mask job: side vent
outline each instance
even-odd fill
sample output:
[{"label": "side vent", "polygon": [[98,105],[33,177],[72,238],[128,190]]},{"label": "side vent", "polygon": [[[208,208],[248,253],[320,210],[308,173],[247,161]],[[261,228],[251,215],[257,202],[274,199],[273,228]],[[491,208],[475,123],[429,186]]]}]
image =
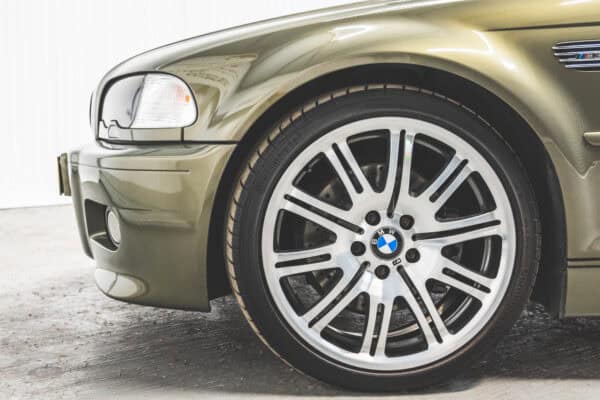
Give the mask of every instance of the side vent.
[{"label": "side vent", "polygon": [[558,59],[566,68],[587,71],[600,71],[600,40],[588,40],[584,41],[561,42],[552,47],[554,54]]}]

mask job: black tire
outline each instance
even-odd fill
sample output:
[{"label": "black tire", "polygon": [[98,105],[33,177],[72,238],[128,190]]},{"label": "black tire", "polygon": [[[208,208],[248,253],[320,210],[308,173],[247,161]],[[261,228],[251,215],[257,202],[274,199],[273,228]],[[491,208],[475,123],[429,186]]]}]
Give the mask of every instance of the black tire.
[{"label": "black tire", "polygon": [[[263,139],[252,153],[244,166],[231,197],[226,242],[228,270],[234,292],[246,317],[254,330],[273,352],[290,365],[304,373],[335,385],[361,391],[394,391],[420,388],[444,381],[472,366],[472,362],[486,353],[507,333],[519,316],[531,293],[539,264],[541,235],[537,208],[532,189],[519,160],[509,146],[493,128],[471,111],[448,99],[419,89],[388,85],[374,85],[342,90],[322,96],[292,112]],[[420,368],[390,372],[373,372],[342,364],[321,354],[306,343],[289,327],[276,307],[266,284],[261,262],[261,232],[266,205],[280,175],[299,152],[316,139],[338,126],[355,120],[377,116],[406,116],[435,123],[457,134],[479,151],[497,173],[511,202],[517,234],[516,260],[509,286],[495,314],[479,334],[466,345],[446,358]]]}]

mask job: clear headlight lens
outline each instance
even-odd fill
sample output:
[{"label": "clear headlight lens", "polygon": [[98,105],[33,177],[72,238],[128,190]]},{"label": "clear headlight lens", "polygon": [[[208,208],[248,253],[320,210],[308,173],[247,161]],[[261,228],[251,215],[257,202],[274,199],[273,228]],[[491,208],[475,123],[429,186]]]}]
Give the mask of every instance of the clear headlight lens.
[{"label": "clear headlight lens", "polygon": [[196,106],[193,98],[188,86],[178,78],[170,75],[162,74],[147,74],[144,79],[142,87],[133,110],[133,116],[130,128],[139,129],[162,128],[179,128],[191,125],[196,120],[197,114]]},{"label": "clear headlight lens", "polygon": [[158,129],[181,128],[189,126],[194,123],[197,117],[197,107],[193,96],[188,85],[176,76],[163,73],[148,73],[143,75],[136,75],[120,79],[110,86],[103,99],[101,120],[106,127],[116,126],[120,129]]}]

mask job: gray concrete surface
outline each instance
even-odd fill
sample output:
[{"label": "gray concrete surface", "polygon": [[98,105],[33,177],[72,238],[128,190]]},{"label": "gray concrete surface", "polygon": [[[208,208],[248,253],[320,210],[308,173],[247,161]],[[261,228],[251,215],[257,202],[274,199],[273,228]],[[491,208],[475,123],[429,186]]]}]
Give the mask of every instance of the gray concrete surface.
[{"label": "gray concrete surface", "polygon": [[[80,249],[71,207],[50,207],[46,208],[0,211],[0,388],[0,399],[9,398],[125,398],[263,398],[267,397],[318,398],[333,397],[362,398],[362,394],[341,391],[293,372],[268,352],[247,326],[233,300],[229,297],[213,303],[214,312],[206,314],[164,310],[123,304],[106,298],[95,288],[92,277],[93,263],[85,257]],[[551,320],[537,307],[530,305],[514,330],[493,353],[451,383],[418,393],[398,394],[399,399],[600,399],[600,320],[577,319],[560,322]]]}]

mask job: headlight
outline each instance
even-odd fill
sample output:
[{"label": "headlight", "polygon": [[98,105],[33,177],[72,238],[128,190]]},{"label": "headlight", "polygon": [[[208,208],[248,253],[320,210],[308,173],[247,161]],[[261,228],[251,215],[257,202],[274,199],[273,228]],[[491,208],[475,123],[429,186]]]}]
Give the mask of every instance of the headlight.
[{"label": "headlight", "polygon": [[191,93],[187,85],[178,78],[170,75],[162,74],[149,74],[144,77],[142,86],[138,93],[137,97],[133,99],[134,104],[131,128],[138,129],[167,128],[180,128],[191,125],[196,119],[197,115],[197,110]]},{"label": "headlight", "polygon": [[[148,73],[143,75],[136,75],[120,79],[111,85],[104,96],[102,106],[100,126],[100,137],[135,140],[130,130],[142,130],[153,129],[162,131],[174,128],[182,128],[192,125],[197,119],[197,109],[195,101],[190,89],[184,81],[172,75],[163,73]],[[144,137],[152,136],[152,132],[147,132]],[[102,127],[106,132],[102,133]]]}]

